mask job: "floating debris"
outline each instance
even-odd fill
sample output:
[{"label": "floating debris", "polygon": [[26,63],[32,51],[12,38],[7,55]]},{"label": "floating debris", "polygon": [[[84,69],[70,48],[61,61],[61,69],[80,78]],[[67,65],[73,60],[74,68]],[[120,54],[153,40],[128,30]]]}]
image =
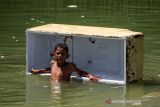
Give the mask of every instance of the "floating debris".
[{"label": "floating debris", "polygon": [[40,23],[45,23],[45,21],[40,21]]},{"label": "floating debris", "polygon": [[44,86],[42,87],[47,88],[49,86]]},{"label": "floating debris", "polygon": [[79,6],[75,5],[69,5],[66,7],[71,8],[77,8]]},{"label": "floating debris", "polygon": [[14,35],[12,38],[15,39]]},{"label": "floating debris", "polygon": [[81,18],[84,18],[86,16],[82,15],[81,14]]},{"label": "floating debris", "polygon": [[5,56],[1,56],[2,60],[4,57]]},{"label": "floating debris", "polygon": [[16,40],[17,43],[19,40]]},{"label": "floating debris", "polygon": [[34,21],[36,19],[32,18],[30,20]]}]

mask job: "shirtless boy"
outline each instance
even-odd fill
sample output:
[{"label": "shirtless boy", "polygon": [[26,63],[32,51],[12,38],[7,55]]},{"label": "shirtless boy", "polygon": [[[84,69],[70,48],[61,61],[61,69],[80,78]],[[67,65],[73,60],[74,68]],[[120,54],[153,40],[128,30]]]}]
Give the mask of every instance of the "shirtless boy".
[{"label": "shirtless boy", "polygon": [[87,72],[82,70],[77,67],[74,63],[66,62],[66,60],[69,56],[68,51],[68,46],[66,44],[62,43],[58,44],[55,48],[54,51],[51,55],[53,56],[53,58],[50,64],[50,67],[49,68],[41,69],[33,69],[32,67],[31,71],[33,74],[44,73],[51,72],[51,80],[65,81],[69,81],[70,79],[71,73],[74,72],[78,73],[79,75],[83,77],[87,77],[91,80],[93,81],[97,81],[101,78],[97,77],[96,77]]}]

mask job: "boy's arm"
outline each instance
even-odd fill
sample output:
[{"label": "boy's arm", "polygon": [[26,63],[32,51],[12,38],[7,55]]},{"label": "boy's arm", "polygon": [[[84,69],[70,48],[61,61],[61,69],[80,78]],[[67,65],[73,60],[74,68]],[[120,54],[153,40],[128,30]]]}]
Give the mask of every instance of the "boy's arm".
[{"label": "boy's arm", "polygon": [[[32,71],[30,72],[34,74],[45,73],[51,73],[51,67],[48,67],[49,68],[39,69],[35,69],[33,68],[29,71]],[[50,66],[52,66],[53,63],[54,65],[54,61],[53,59],[50,63]]]},{"label": "boy's arm", "polygon": [[49,67],[50,68],[39,69],[35,69],[33,68],[29,71],[32,71],[30,72],[34,74],[45,73],[51,73],[51,68]]},{"label": "boy's arm", "polygon": [[83,77],[87,77],[91,80],[94,81],[98,81],[100,78],[101,80],[101,78],[94,76],[91,74],[85,71],[83,71],[77,67],[76,66],[75,64],[72,64],[72,67],[73,71],[74,71],[79,74],[79,75]]}]

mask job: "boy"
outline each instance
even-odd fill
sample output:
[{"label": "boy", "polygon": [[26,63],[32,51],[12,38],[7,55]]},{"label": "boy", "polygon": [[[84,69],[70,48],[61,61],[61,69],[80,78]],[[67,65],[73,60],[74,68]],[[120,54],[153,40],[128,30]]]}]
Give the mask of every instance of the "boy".
[{"label": "boy", "polygon": [[50,67],[45,69],[33,69],[32,67],[31,72],[34,74],[40,73],[44,73],[51,72],[51,80],[65,81],[69,81],[70,79],[71,73],[74,72],[78,73],[81,76],[87,77],[91,80],[93,81],[97,81],[101,78],[97,77],[96,77],[92,75],[87,72],[83,71],[76,66],[75,64],[68,62],[66,62],[66,60],[69,56],[68,51],[68,46],[65,44],[63,43],[58,44],[55,48],[54,51],[54,52],[50,55],[54,57],[53,58],[50,64]]}]

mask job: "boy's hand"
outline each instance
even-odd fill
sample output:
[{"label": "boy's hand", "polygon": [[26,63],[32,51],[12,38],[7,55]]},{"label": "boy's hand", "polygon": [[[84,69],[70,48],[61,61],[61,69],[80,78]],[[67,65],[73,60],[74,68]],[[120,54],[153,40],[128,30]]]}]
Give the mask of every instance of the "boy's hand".
[{"label": "boy's hand", "polygon": [[98,80],[102,79],[102,78],[94,76],[90,76],[89,79],[90,80],[96,82],[98,82]]},{"label": "boy's hand", "polygon": [[39,72],[39,70],[33,68],[30,70],[32,74],[35,74]]}]

